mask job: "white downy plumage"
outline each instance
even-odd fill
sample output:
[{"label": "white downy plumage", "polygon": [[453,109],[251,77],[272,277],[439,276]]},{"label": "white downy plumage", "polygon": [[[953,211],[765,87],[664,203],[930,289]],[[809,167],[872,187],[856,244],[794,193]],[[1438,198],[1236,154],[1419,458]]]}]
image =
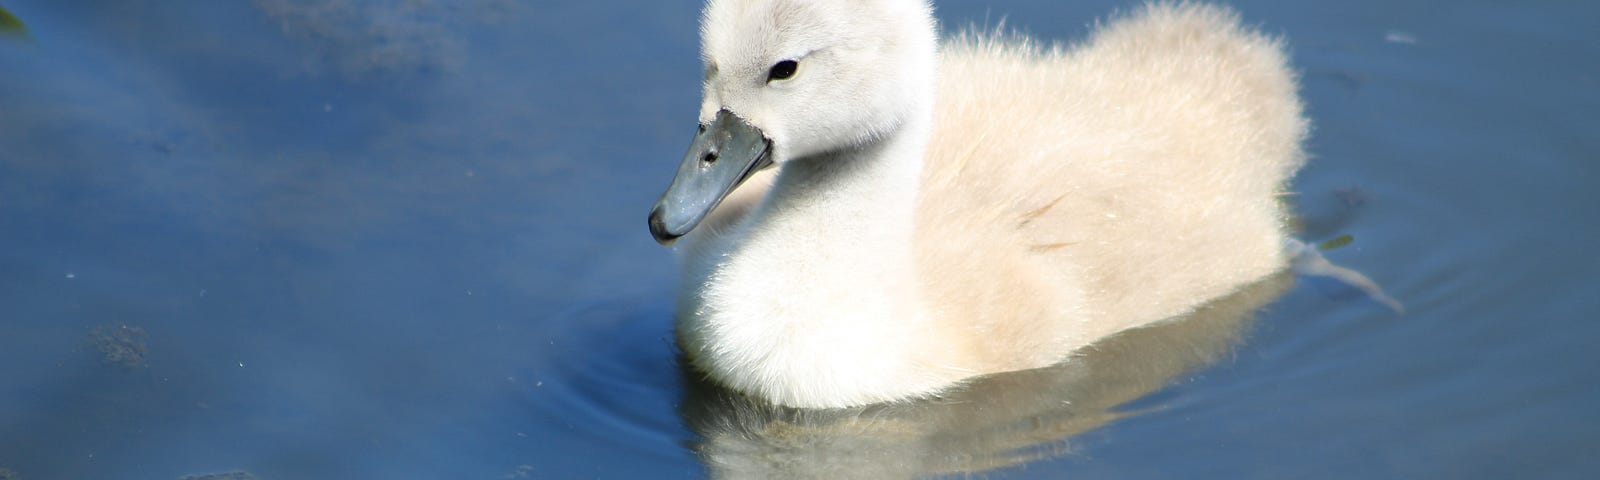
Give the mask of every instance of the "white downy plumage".
[{"label": "white downy plumage", "polygon": [[[773,167],[748,180],[683,236],[684,282],[679,297],[679,341],[694,365],[722,384],[783,405],[813,408],[852,406],[928,395],[976,375],[1046,366],[1107,335],[1171,317],[1285,267],[1285,214],[1278,195],[1303,158],[1300,144],[1308,128],[1280,42],[1244,28],[1228,9],[1195,4],[1155,4],[1102,25],[1085,43],[1069,48],[1045,48],[1017,36],[968,34],[939,45],[930,7],[924,0],[710,0],[703,17],[704,99],[699,119],[703,127],[727,111],[763,134]],[[774,71],[784,61],[794,62],[792,73]]]}]

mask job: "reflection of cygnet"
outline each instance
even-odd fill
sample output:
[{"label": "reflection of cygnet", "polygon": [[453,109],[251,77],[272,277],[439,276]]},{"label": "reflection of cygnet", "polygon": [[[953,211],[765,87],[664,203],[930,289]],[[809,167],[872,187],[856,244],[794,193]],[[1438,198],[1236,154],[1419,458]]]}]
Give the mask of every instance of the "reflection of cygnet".
[{"label": "reflection of cygnet", "polygon": [[699,131],[672,184],[650,214],[651,231],[663,244],[684,237],[685,281],[679,296],[679,340],[694,365],[722,384],[782,405],[842,408],[938,392],[972,376],[1046,366],[1107,335],[1180,314],[1285,267],[1283,208],[1275,197],[1303,158],[1299,144],[1307,129],[1284,54],[1277,42],[1240,27],[1234,14],[1214,6],[1162,4],[1108,23],[1079,47],[1047,50],[1023,38],[975,35],[938,45],[930,9],[924,0],[711,0],[702,26],[706,75]]},{"label": "reflection of cygnet", "polygon": [[1172,378],[1228,352],[1255,309],[1279,296],[1293,280],[1285,271],[1203,305],[1188,315],[1113,335],[1078,353],[1072,361],[1045,368],[991,375],[950,390],[940,397],[850,409],[812,410],[777,407],[699,380],[698,372],[689,372],[689,395],[681,408],[687,424],[701,437],[692,446],[714,478],[915,478],[977,472],[1010,466],[1062,453],[1066,439],[1135,412],[1117,411],[1115,407],[1159,389]]}]

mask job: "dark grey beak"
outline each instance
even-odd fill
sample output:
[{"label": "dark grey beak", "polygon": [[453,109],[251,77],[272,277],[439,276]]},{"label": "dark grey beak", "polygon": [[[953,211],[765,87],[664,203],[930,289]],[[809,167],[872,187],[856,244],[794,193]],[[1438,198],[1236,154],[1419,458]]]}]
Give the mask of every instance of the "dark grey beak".
[{"label": "dark grey beak", "polygon": [[761,131],[728,110],[720,110],[709,125],[702,125],[670,186],[654,206],[649,217],[650,231],[659,244],[668,245],[693,229],[728,195],[753,174],[772,165],[769,155],[771,142]]}]

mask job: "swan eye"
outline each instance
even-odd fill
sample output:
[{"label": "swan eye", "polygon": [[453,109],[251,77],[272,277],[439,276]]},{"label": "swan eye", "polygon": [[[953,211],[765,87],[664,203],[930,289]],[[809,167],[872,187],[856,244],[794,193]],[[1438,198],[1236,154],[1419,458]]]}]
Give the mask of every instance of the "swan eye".
[{"label": "swan eye", "polygon": [[776,80],[785,80],[793,77],[797,71],[798,63],[793,60],[785,60],[777,63],[770,68],[768,82]]}]

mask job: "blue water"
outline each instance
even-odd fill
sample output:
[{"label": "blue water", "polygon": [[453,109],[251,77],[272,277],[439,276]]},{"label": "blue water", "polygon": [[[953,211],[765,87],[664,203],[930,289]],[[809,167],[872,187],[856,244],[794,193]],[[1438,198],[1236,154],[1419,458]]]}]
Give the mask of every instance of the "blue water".
[{"label": "blue water", "polygon": [[[28,37],[0,36],[0,467],[22,479],[174,479],[202,473],[245,472],[262,479],[365,478],[695,478],[713,474],[887,477],[976,472],[999,478],[1584,478],[1600,475],[1600,355],[1590,346],[1599,335],[1600,137],[1600,2],[1238,1],[1246,21],[1289,38],[1314,127],[1311,162],[1293,184],[1304,239],[1316,242],[1351,234],[1354,243],[1324,254],[1371,277],[1407,306],[1401,316],[1347,286],[1317,278],[1274,278],[1189,319],[1117,339],[1078,363],[991,379],[942,402],[841,412],[797,412],[754,405],[680,372],[671,342],[673,259],[648,236],[643,218],[687,146],[698,101],[697,1],[178,1],[4,0],[0,4],[28,24]],[[1127,1],[941,1],[946,28],[1000,22],[1054,41],[1081,38],[1089,24]]]}]

